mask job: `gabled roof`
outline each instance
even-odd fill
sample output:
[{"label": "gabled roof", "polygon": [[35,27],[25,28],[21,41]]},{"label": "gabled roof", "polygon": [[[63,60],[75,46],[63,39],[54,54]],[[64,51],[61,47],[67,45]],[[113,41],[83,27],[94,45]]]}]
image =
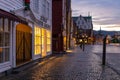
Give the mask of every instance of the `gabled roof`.
[{"label": "gabled roof", "polygon": [[90,16],[87,16],[83,17],[85,20],[86,21],[90,19],[92,19],[92,17]]},{"label": "gabled roof", "polygon": [[79,17],[71,17],[73,18],[73,22],[76,22],[78,18]]},{"label": "gabled roof", "polygon": [[[85,20],[86,22],[88,19],[92,19],[92,17],[91,16],[82,16]],[[76,22],[78,18],[78,16],[74,17],[72,17],[74,22]],[[79,18],[81,16],[80,14]]]}]

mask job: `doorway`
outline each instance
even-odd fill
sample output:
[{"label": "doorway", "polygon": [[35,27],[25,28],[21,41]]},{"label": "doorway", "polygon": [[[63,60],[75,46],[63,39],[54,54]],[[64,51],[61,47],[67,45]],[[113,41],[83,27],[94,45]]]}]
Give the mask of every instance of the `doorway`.
[{"label": "doorway", "polygon": [[29,26],[22,24],[18,24],[16,28],[16,65],[20,65],[25,63],[31,60],[32,58],[32,32],[31,34],[32,30]]}]

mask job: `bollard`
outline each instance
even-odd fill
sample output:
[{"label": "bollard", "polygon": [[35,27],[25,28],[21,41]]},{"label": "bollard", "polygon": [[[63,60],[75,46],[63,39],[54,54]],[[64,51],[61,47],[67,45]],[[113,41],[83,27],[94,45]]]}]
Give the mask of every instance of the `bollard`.
[{"label": "bollard", "polygon": [[106,63],[106,36],[103,40],[103,50],[102,61],[102,65],[105,65]]}]

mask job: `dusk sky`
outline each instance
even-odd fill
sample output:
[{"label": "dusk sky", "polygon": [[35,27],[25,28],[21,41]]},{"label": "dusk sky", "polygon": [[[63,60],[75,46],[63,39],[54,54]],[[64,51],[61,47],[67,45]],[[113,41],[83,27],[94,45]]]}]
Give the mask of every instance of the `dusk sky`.
[{"label": "dusk sky", "polygon": [[102,30],[113,31],[120,31],[120,0],[72,0],[72,16],[79,16],[80,14],[84,16],[88,16],[89,11],[91,16],[92,16],[93,22],[93,28],[94,30],[98,30],[100,29],[100,25]]}]

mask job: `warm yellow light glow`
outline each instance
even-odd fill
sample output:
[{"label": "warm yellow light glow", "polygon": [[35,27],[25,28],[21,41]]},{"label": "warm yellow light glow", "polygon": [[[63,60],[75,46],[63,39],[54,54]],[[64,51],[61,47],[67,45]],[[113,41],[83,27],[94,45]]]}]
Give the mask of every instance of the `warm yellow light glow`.
[{"label": "warm yellow light glow", "polygon": [[35,36],[41,36],[41,29],[37,27],[35,27]]},{"label": "warm yellow light glow", "polygon": [[41,46],[35,46],[35,55],[37,55],[41,53]]},{"label": "warm yellow light glow", "polygon": [[73,38],[74,41],[77,39]]},{"label": "warm yellow light glow", "polygon": [[34,32],[35,35],[34,40],[35,49],[34,49],[35,51],[35,55],[41,54],[41,28],[37,27],[36,26],[34,30],[35,34]]},{"label": "warm yellow light glow", "polygon": [[47,44],[51,44],[51,42],[50,38],[47,38]]},{"label": "warm yellow light glow", "polygon": [[87,43],[87,41],[84,42]]},{"label": "warm yellow light glow", "polygon": [[66,48],[66,36],[65,35],[63,40],[64,42],[64,51]]},{"label": "warm yellow light glow", "polygon": [[51,36],[50,30],[49,32],[47,29],[46,33],[47,31],[47,37],[50,38]]},{"label": "warm yellow light glow", "polygon": [[4,49],[0,48],[0,52],[4,51],[2,50]]},{"label": "warm yellow light glow", "polygon": [[66,52],[70,53],[74,51],[71,50],[66,50]]},{"label": "warm yellow light glow", "polygon": [[47,52],[51,51],[51,35],[50,31],[47,30],[46,32],[47,36]]},{"label": "warm yellow light glow", "polygon": [[82,42],[82,39],[78,40],[81,42]]},{"label": "warm yellow light glow", "polygon": [[51,51],[51,45],[47,45],[47,52]]},{"label": "warm yellow light glow", "polygon": [[45,34],[45,30],[46,29],[42,28],[42,36],[43,36],[47,35]]},{"label": "warm yellow light glow", "polygon": [[[33,30],[29,27],[23,24],[19,24],[16,26],[16,30],[19,31],[25,32],[32,33],[31,31]],[[22,27],[22,28],[21,29],[21,27]],[[23,28],[24,28],[24,29],[23,30]]]},{"label": "warm yellow light glow", "polygon": [[48,54],[46,54],[46,47],[47,49],[46,45],[47,43],[46,36],[46,31],[43,27],[42,29],[42,57],[44,57]]},{"label": "warm yellow light glow", "polygon": [[35,35],[35,45],[41,45],[41,37],[36,37]]}]

